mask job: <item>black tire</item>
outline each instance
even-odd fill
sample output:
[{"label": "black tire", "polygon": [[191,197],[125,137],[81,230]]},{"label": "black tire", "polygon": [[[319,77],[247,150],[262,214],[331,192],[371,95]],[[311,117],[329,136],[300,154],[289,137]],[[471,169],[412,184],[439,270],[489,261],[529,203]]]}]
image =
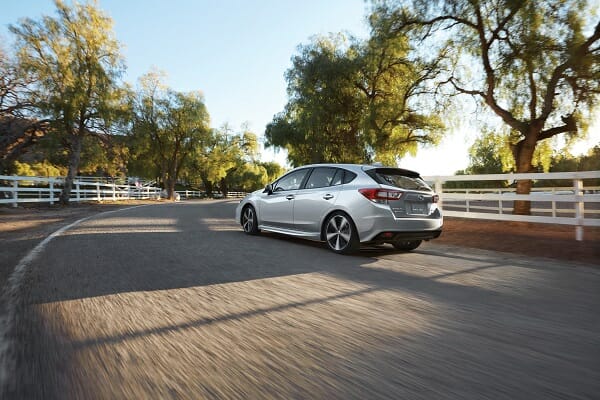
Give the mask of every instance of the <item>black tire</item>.
[{"label": "black tire", "polygon": [[359,250],[360,245],[356,228],[351,218],[345,213],[339,211],[334,213],[325,221],[323,235],[329,249],[338,254],[351,254]]},{"label": "black tire", "polygon": [[243,229],[246,234],[255,235],[260,233],[258,226],[255,209],[249,205],[243,208],[241,218],[241,225]]},{"label": "black tire", "polygon": [[413,241],[403,240],[405,241],[400,241],[393,243],[393,245],[396,250],[405,251],[411,251],[419,247],[422,242],[422,240],[411,240]]}]

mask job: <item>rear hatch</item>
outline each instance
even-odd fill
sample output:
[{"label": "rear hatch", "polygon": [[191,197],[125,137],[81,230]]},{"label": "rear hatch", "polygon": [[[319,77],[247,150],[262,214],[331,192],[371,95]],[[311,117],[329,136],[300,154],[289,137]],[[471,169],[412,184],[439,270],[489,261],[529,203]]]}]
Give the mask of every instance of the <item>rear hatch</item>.
[{"label": "rear hatch", "polygon": [[396,192],[397,191],[402,193],[388,196],[387,203],[396,218],[426,216],[430,215],[434,210],[432,206],[437,200],[432,189],[422,179],[417,172],[396,168],[374,168],[365,171],[373,180],[381,185],[384,189]]}]

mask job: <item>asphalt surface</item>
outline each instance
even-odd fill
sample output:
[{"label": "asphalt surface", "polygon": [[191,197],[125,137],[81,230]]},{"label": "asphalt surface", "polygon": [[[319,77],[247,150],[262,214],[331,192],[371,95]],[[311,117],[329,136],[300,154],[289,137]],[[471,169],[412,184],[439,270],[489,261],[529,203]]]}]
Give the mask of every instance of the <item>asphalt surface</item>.
[{"label": "asphalt surface", "polygon": [[140,207],[97,216],[72,227],[53,239],[27,266],[13,300],[16,311],[6,338],[11,346],[3,363],[10,372],[1,397],[8,399],[231,399],[598,399],[600,389],[600,270],[579,265],[427,243],[412,253],[395,253],[388,248],[368,249],[355,256],[337,256],[320,244],[268,234],[246,236],[232,218],[235,201],[197,201]]}]

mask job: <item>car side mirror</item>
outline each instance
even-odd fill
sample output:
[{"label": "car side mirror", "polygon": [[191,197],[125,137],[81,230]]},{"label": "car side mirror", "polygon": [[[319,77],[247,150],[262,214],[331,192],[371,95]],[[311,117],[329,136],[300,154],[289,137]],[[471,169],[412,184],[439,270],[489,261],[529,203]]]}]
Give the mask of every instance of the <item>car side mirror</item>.
[{"label": "car side mirror", "polygon": [[271,195],[273,192],[273,188],[271,184],[267,184],[264,189],[263,193],[268,193],[266,194]]}]

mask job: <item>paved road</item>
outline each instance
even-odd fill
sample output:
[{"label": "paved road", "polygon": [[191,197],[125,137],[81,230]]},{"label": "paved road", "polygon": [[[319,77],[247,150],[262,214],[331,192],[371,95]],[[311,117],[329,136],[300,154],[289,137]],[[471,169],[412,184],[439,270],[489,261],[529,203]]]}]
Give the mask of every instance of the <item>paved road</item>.
[{"label": "paved road", "polygon": [[29,266],[20,288],[17,317],[11,332],[11,354],[17,357],[5,398],[74,399],[209,398],[264,399],[594,399],[600,392],[600,270],[482,251],[468,251],[429,243],[410,254],[399,254],[383,249],[368,250],[357,256],[339,256],[314,243],[268,235],[246,237],[232,219],[235,202],[201,201],[141,207],[104,215],[86,221],[54,238]]}]

